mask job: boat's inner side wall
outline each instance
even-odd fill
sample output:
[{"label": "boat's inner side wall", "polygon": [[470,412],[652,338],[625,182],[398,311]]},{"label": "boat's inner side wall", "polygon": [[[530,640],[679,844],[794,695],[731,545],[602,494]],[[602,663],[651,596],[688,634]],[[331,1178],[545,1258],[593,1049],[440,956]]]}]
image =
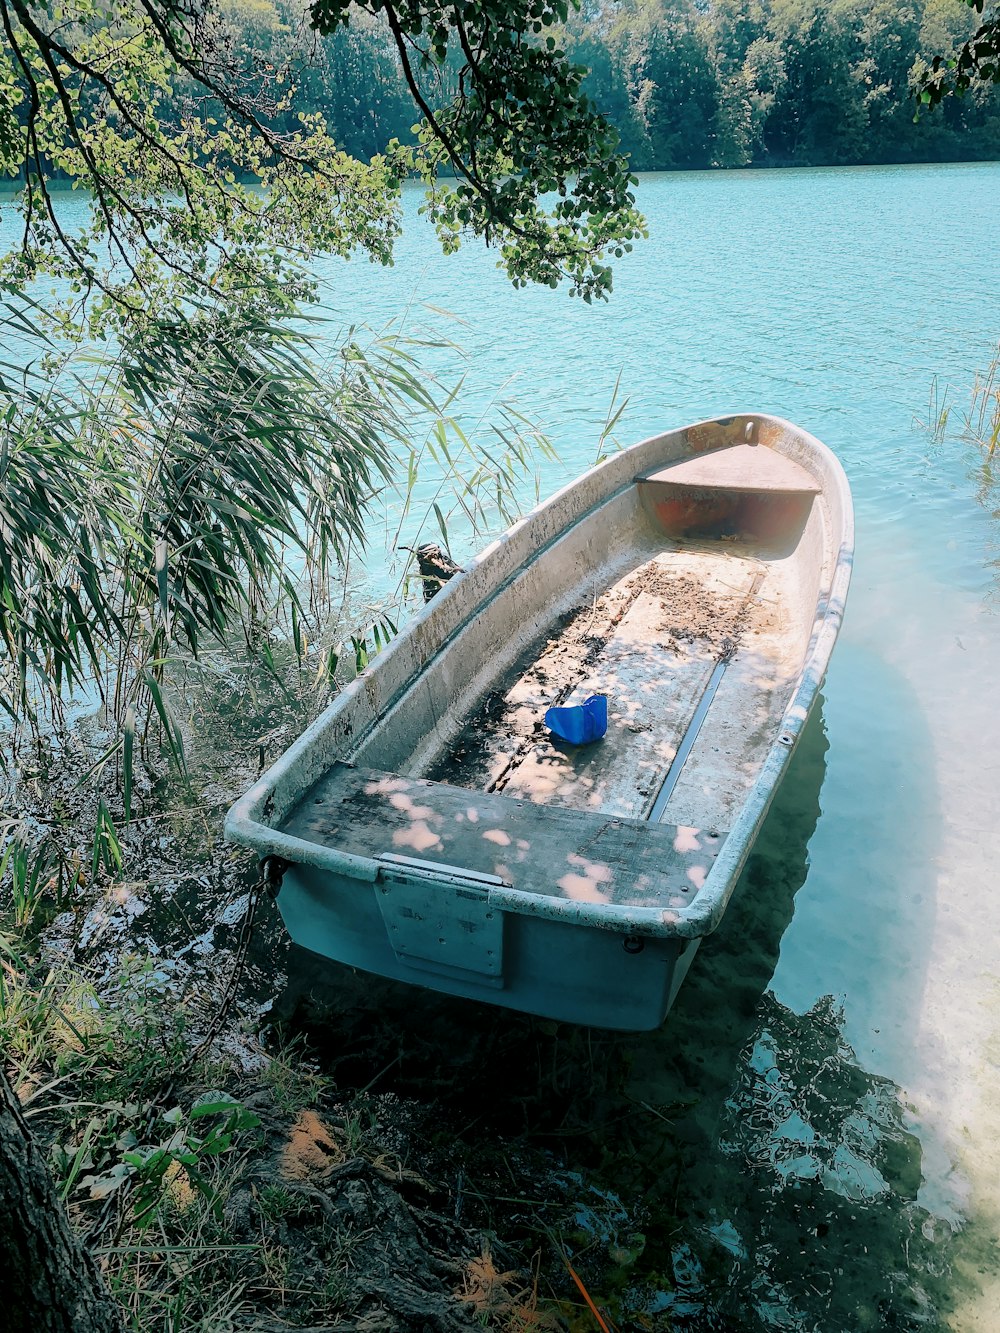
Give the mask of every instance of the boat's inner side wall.
[{"label": "boat's inner side wall", "polygon": [[548,632],[569,609],[596,598],[619,572],[631,569],[642,557],[654,554],[659,544],[632,486],[571,528],[497,592],[459,632],[446,642],[425,670],[349,754],[349,761],[369,767],[417,775],[425,771],[462,729],[468,717],[533,643]]}]

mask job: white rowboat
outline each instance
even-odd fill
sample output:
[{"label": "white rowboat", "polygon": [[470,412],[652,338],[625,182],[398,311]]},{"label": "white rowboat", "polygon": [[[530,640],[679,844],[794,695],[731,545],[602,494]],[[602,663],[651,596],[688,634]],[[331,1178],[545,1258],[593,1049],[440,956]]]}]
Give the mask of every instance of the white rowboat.
[{"label": "white rowboat", "polygon": [[[820,686],[841,623],[854,551],[850,488],[834,454],[807,433],[780,419],[753,414],[706,421],[644,441],[604,461],[531,512],[452,579],[231,810],[225,823],[229,839],[253,849],[282,880],[277,902],[293,941],[320,955],[388,977],[560,1020],[623,1030],[655,1029],[663,1020],[702,938],[717,927]],[[548,734],[541,719],[553,703],[571,707],[596,693],[607,695],[609,724],[603,740],[575,747]]]}]

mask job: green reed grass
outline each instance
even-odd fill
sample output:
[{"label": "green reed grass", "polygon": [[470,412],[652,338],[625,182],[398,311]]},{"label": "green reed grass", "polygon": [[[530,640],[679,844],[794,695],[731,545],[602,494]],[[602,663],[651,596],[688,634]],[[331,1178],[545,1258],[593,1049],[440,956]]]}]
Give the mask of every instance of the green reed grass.
[{"label": "green reed grass", "polygon": [[58,365],[43,360],[19,372],[0,368],[0,640],[7,651],[0,703],[14,721],[35,718],[37,709],[82,686],[92,688],[119,723],[140,701],[157,712],[164,653],[179,646],[197,655],[206,638],[218,637],[271,601],[278,585],[293,603],[300,597],[288,567],[296,556],[315,584],[324,582],[349,541],[363,539],[365,514],[374,489],[389,473],[391,441],[403,433],[402,400],[430,401],[398,348],[347,346],[337,376],[323,380],[310,368],[306,335],[252,320],[235,330],[210,313],[158,327],[154,338],[120,349],[114,360],[79,356]]},{"label": "green reed grass", "polygon": [[970,408],[963,416],[964,435],[978,443],[985,451],[988,459],[992,460],[1000,441],[1000,344],[990,362],[983,371],[977,373],[973,385]]},{"label": "green reed grass", "polygon": [[[7,306],[8,323],[34,354],[27,364],[0,363],[0,707],[15,728],[27,726],[36,736],[60,723],[65,699],[82,694],[107,716],[115,739],[94,767],[123,770],[125,819],[131,819],[134,754],[155,731],[175,769],[185,770],[184,733],[169,709],[168,669],[179,654],[194,658],[238,634],[267,663],[271,628],[280,620],[301,660],[359,551],[364,552],[375,502],[396,510],[394,546],[433,525],[448,543],[452,518],[477,533],[511,522],[538,453],[552,454],[547,442],[514,408],[495,404],[494,420],[469,433],[452,412],[460,386],[446,394],[420,368],[418,358],[431,344],[392,331],[376,337],[352,329],[336,357],[322,366],[311,327],[199,309],[157,324],[112,352],[59,352],[23,304]],[[399,610],[381,605],[345,635],[358,670],[397,632]],[[329,645],[316,678],[329,686],[343,652]]]}]

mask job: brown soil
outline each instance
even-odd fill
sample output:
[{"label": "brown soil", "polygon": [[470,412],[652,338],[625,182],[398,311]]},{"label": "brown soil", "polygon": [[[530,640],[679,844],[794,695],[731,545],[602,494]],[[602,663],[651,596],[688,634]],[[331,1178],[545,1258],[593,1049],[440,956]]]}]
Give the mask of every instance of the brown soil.
[{"label": "brown soil", "polygon": [[278,1165],[279,1173],[283,1179],[293,1181],[322,1181],[328,1178],[335,1168],[344,1161],[345,1155],[333,1136],[333,1132],[313,1110],[301,1111],[288,1132],[287,1141],[281,1153]]},{"label": "brown soil", "polygon": [[660,568],[647,566],[628,587],[659,597],[664,617],[658,628],[668,633],[673,647],[701,640],[717,653],[734,651],[747,626],[753,600],[745,594],[735,593],[731,596],[722,596],[708,591],[694,579],[681,575],[671,575]]}]

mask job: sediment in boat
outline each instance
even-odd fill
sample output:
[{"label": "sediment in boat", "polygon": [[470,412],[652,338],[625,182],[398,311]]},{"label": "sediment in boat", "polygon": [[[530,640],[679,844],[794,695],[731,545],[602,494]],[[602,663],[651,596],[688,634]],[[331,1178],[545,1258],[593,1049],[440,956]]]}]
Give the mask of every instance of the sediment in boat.
[{"label": "sediment in boat", "polygon": [[[552,631],[533,643],[466,720],[449,747],[427,768],[427,778],[477,790],[504,792],[644,818],[694,712],[704,684],[715,662],[731,658],[746,645],[775,657],[773,639],[782,622],[772,586],[776,576],[761,559],[728,542],[711,549],[680,546],[653,556],[560,616]],[[596,807],[591,786],[577,790],[564,778],[556,795],[531,770],[569,763],[566,748],[550,736],[543,722],[546,709],[584,696],[589,690],[608,692],[611,738],[606,748],[621,750],[618,781],[606,784]],[[634,766],[633,790],[629,794],[629,764]]]}]

